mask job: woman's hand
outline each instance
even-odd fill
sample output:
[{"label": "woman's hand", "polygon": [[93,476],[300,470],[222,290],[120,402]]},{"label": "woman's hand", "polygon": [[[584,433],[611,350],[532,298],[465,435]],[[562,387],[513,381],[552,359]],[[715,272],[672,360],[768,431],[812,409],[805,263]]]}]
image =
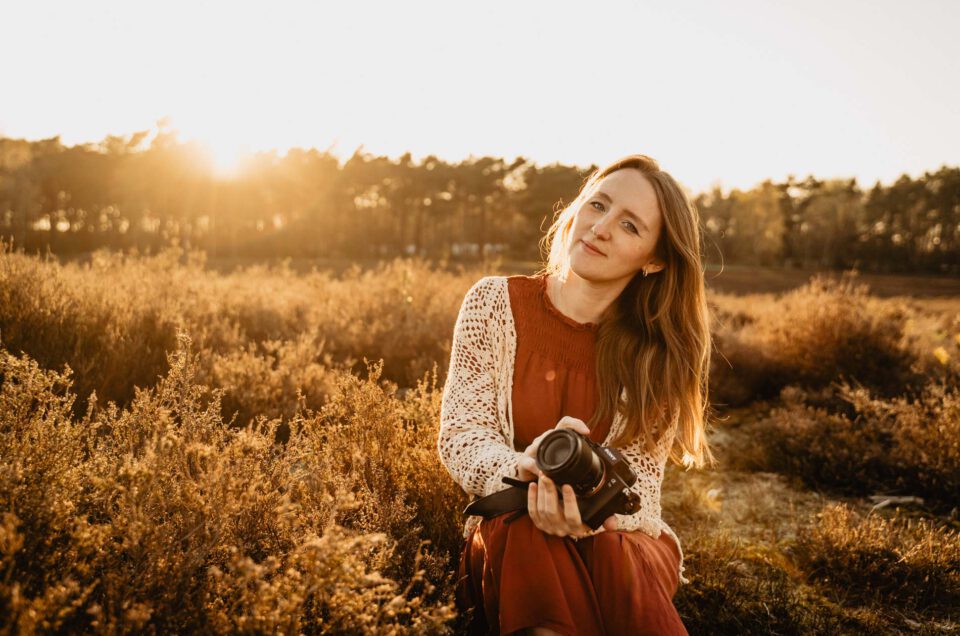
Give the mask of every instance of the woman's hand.
[{"label": "woman's hand", "polygon": [[[536,438],[524,451],[518,465],[519,479],[531,482],[528,491],[528,513],[536,526],[548,534],[579,537],[586,536],[595,532],[589,527],[582,523],[576,497],[571,486],[564,485],[562,491],[563,496],[561,503],[555,483],[540,472],[536,462],[537,450],[541,441],[552,430],[547,430]],[[568,428],[584,435],[589,435],[589,429],[583,420],[565,415],[557,424],[553,430]],[[615,530],[617,525],[616,518],[612,515],[604,521],[603,528],[607,530]],[[539,478],[538,482],[532,481]]]},{"label": "woman's hand", "polygon": [[538,478],[540,474],[536,461],[537,450],[542,439],[548,434],[555,430],[566,428],[571,429],[584,435],[589,435],[590,431],[586,424],[580,419],[568,416],[564,416],[557,424],[554,429],[549,429],[534,439],[532,443],[524,450],[523,455],[520,459],[518,465],[518,471],[519,479],[525,481],[532,481]]},{"label": "woman's hand", "polygon": [[[564,537],[582,538],[594,533],[594,530],[582,522],[574,490],[568,483],[562,486],[562,502],[558,497],[557,485],[545,475],[541,475],[538,482],[532,482],[528,487],[528,513],[535,526],[548,534]],[[616,517],[612,515],[603,522],[603,529],[611,531],[617,529]]]}]

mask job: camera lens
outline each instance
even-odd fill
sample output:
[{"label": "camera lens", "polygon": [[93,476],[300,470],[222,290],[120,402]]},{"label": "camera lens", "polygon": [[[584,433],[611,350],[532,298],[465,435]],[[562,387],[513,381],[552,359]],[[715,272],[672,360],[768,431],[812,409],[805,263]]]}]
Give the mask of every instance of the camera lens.
[{"label": "camera lens", "polygon": [[604,471],[602,462],[587,442],[577,433],[566,428],[550,432],[540,443],[537,454],[537,462],[540,469],[551,479],[560,484],[570,484],[578,494],[589,493],[601,483]]},{"label": "camera lens", "polygon": [[545,440],[544,463],[549,466],[559,466],[565,463],[575,450],[571,442],[567,436],[559,437],[549,441]]}]

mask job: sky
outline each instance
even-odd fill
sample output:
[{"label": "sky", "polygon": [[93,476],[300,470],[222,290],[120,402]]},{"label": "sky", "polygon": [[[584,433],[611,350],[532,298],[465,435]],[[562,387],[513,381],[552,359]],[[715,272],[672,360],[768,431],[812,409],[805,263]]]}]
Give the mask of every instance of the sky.
[{"label": "sky", "polygon": [[296,147],[329,150],[345,161],[361,144],[365,152],[396,157],[409,150],[417,160],[431,154],[453,162],[472,156],[525,157],[541,164],[601,165],[628,153],[646,153],[694,193],[714,187],[747,189],[768,178],[857,178],[862,187],[960,164],[959,2],[870,0],[593,1],[387,1],[311,2],[97,1],[0,2],[2,81],[0,136],[37,140],[57,136],[70,145],[166,126],[180,139],[204,142],[225,171],[242,152]]}]

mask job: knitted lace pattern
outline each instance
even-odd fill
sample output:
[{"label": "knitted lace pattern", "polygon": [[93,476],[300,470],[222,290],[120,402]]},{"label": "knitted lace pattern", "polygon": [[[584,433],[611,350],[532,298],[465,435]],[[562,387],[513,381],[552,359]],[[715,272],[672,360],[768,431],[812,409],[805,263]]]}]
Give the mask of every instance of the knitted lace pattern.
[{"label": "knitted lace pattern", "polygon": [[[522,453],[513,449],[512,387],[517,338],[505,276],[487,276],[476,282],[464,297],[454,328],[448,373],[442,396],[438,449],[441,461],[454,480],[470,495],[485,496],[509,487],[501,479],[505,476],[518,477],[518,461]],[[642,438],[619,449],[639,479],[631,488],[640,498],[640,511],[631,515],[616,515],[619,531],[640,530],[657,539],[662,531],[667,532],[680,548],[680,540],[675,533],[661,518],[660,492],[665,467],[678,424],[676,417],[669,431],[660,437],[652,452],[644,450]],[[614,418],[604,445],[616,436],[625,423],[618,413]],[[471,515],[466,521],[463,534],[465,539],[482,518]],[[681,584],[690,582],[684,577],[683,553],[680,549],[679,577]]]}]

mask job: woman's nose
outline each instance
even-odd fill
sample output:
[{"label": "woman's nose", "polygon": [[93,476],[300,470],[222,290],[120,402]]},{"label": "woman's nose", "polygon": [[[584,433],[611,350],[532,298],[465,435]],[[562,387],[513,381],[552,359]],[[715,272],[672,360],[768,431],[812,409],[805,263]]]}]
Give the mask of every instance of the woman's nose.
[{"label": "woman's nose", "polygon": [[606,226],[606,220],[609,216],[596,222],[592,227],[592,231],[597,237],[602,238],[609,238],[609,232]]}]

